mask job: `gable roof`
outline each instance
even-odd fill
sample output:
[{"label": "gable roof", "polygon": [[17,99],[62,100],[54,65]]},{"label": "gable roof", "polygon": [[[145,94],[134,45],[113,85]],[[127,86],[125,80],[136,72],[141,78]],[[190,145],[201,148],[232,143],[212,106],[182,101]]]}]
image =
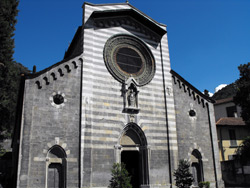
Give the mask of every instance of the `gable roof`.
[{"label": "gable roof", "polygon": [[[159,35],[162,36],[167,32],[166,29],[166,25],[164,24],[159,23],[133,6],[131,4],[127,3],[123,3],[103,4],[94,4],[86,2],[82,6],[87,5],[95,7],[98,7],[91,13],[90,17],[95,18],[107,18],[114,17],[129,16],[146,26]],[[101,7],[100,9],[98,8]]]},{"label": "gable roof", "polygon": [[216,123],[217,126],[224,126],[222,125],[226,126],[224,125],[233,126],[241,126],[246,125],[242,118],[228,117],[222,117],[224,118],[220,118]]},{"label": "gable roof", "polygon": [[[130,7],[130,9],[126,8],[122,9],[112,9],[92,11],[91,17],[95,18],[99,18],[123,16],[129,16],[146,26],[151,30],[158,34],[158,35],[162,36],[167,32],[165,28],[166,28],[166,25],[159,23],[148,16],[133,6],[128,3],[124,3],[104,4],[93,4],[85,2],[83,5],[86,4],[92,6],[100,6],[106,7],[104,6],[119,5],[125,5],[129,7]],[[37,77],[53,68],[58,66],[65,62],[78,56],[82,54],[83,52],[83,42],[82,35],[83,26],[79,26],[77,30],[71,43],[65,53],[64,56],[63,60],[55,64],[54,64],[47,68],[35,73],[32,73],[25,75],[26,80],[27,79],[31,79]]]},{"label": "gable roof", "polygon": [[225,103],[233,102],[233,98],[231,97],[229,98],[228,98],[217,100],[216,101],[214,105],[217,105]]},{"label": "gable roof", "polygon": [[82,33],[82,26],[79,26],[75,34],[73,39],[70,44],[66,52],[65,51],[64,59],[70,59],[68,58],[74,57],[79,55],[83,52],[83,48]]}]

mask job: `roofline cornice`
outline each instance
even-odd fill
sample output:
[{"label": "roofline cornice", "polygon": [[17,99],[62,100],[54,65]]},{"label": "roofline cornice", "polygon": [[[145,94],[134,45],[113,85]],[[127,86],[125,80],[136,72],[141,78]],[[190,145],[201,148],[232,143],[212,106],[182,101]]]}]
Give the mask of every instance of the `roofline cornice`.
[{"label": "roofline cornice", "polygon": [[82,9],[86,3],[86,5],[95,6],[102,6],[117,5],[127,5],[129,6],[136,11],[141,14],[145,17],[146,17],[153,22],[158,25],[165,27],[167,27],[167,25],[162,23],[160,23],[155,20],[138,9],[129,3],[115,3],[99,4],[95,4],[87,2],[84,2],[82,6]]},{"label": "roofline cornice", "polygon": [[148,18],[142,15],[133,9],[116,9],[112,10],[96,11],[94,11],[91,15],[91,17],[95,19],[103,18],[120,17],[125,16],[133,18],[135,20],[145,26],[158,35],[162,37],[163,35],[167,33],[166,29],[163,29],[162,27],[148,19]]},{"label": "roofline cornice", "polygon": [[173,70],[171,68],[170,73],[173,75],[171,76],[177,77],[180,81],[191,89],[197,94],[209,102],[214,103],[216,102],[212,99],[212,98],[205,95],[192,85],[177,73]]},{"label": "roofline cornice", "polygon": [[215,104],[213,105],[218,105],[228,103],[234,103],[233,98],[234,97],[230,97],[223,99],[215,100]]},{"label": "roofline cornice", "polygon": [[57,63],[53,64],[53,65],[38,72],[34,73],[26,74],[24,75],[25,79],[32,79],[38,77],[43,74],[47,72],[56,67],[57,67],[62,64],[81,55],[82,53],[82,52],[78,54],[77,54],[74,56],[70,57],[66,59],[64,59],[61,61]]}]

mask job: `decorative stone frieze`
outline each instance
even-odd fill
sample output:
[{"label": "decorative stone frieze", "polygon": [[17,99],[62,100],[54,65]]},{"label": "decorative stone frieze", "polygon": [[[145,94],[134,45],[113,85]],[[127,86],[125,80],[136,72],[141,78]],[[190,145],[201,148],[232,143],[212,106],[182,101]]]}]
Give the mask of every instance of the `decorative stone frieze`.
[{"label": "decorative stone frieze", "polygon": [[160,39],[161,37],[157,34],[144,26],[140,23],[136,21],[132,18],[128,16],[122,16],[124,17],[120,17],[104,18],[98,18],[94,19],[94,24],[96,28],[103,28],[116,27],[129,26],[133,28],[137,32],[145,34],[148,38],[155,41],[156,42],[160,41]]},{"label": "decorative stone frieze", "polygon": [[183,92],[188,94],[189,96],[193,98],[194,101],[197,101],[198,104],[202,104],[203,108],[205,107],[205,100],[212,101],[209,97],[206,97],[206,99],[203,98],[205,97],[202,93],[195,91],[196,90],[191,87],[190,88],[189,84],[184,83],[184,82],[173,74],[172,75],[173,83],[177,85],[178,83],[178,88],[183,90]]},{"label": "decorative stone frieze", "polygon": [[[67,64],[63,66],[59,66],[58,69],[53,70],[53,72],[51,71],[52,72],[48,74],[44,74],[47,75],[43,77],[42,80],[36,80],[35,83],[36,84],[38,89],[42,89],[43,85],[48,85],[53,81],[54,81],[58,79],[58,77],[62,77],[67,73],[69,74],[70,73],[72,69],[77,69],[78,67],[76,62],[74,61],[70,62],[66,63]],[[82,61],[82,59],[80,58],[77,60]],[[52,76],[51,77],[51,79],[50,79],[48,75]]]}]

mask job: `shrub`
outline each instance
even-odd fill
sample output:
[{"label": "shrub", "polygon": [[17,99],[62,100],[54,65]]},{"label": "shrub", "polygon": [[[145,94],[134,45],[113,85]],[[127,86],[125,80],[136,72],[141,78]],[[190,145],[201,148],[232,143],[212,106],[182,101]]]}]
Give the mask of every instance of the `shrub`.
[{"label": "shrub", "polygon": [[114,163],[111,172],[111,177],[112,175],[108,188],[132,188],[132,185],[130,183],[131,177],[130,177],[128,172],[125,167],[125,164],[123,163]]},{"label": "shrub", "polygon": [[189,163],[187,160],[180,160],[179,163],[177,170],[174,171],[175,180],[176,182],[176,186],[179,188],[189,188],[192,184],[193,180],[194,180],[192,175],[189,171],[190,164]]},{"label": "shrub", "polygon": [[204,182],[199,182],[199,188],[210,188],[210,182],[206,181]]}]

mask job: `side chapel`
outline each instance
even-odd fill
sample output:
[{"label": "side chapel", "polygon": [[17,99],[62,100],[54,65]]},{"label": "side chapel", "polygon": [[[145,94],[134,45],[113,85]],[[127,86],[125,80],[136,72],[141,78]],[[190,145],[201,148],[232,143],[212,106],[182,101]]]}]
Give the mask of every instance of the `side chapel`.
[{"label": "side chapel", "polygon": [[191,165],[190,169],[194,177],[193,186],[197,186],[200,181],[209,181],[212,187],[218,188],[223,186],[221,175],[213,105],[213,101],[199,91],[178,74],[170,68],[170,63],[166,25],[161,24],[151,18],[128,3],[106,4],[97,4],[83,3],[83,23],[78,29],[62,61],[53,65],[42,71],[28,75],[23,75],[19,94],[18,113],[17,123],[14,131],[13,148],[16,160],[16,187],[45,188],[59,187],[64,188],[105,188],[109,185],[112,165],[116,163],[123,162],[131,176],[131,182],[134,188],[171,188],[175,183],[173,173],[177,168],[179,159],[187,159]]}]

